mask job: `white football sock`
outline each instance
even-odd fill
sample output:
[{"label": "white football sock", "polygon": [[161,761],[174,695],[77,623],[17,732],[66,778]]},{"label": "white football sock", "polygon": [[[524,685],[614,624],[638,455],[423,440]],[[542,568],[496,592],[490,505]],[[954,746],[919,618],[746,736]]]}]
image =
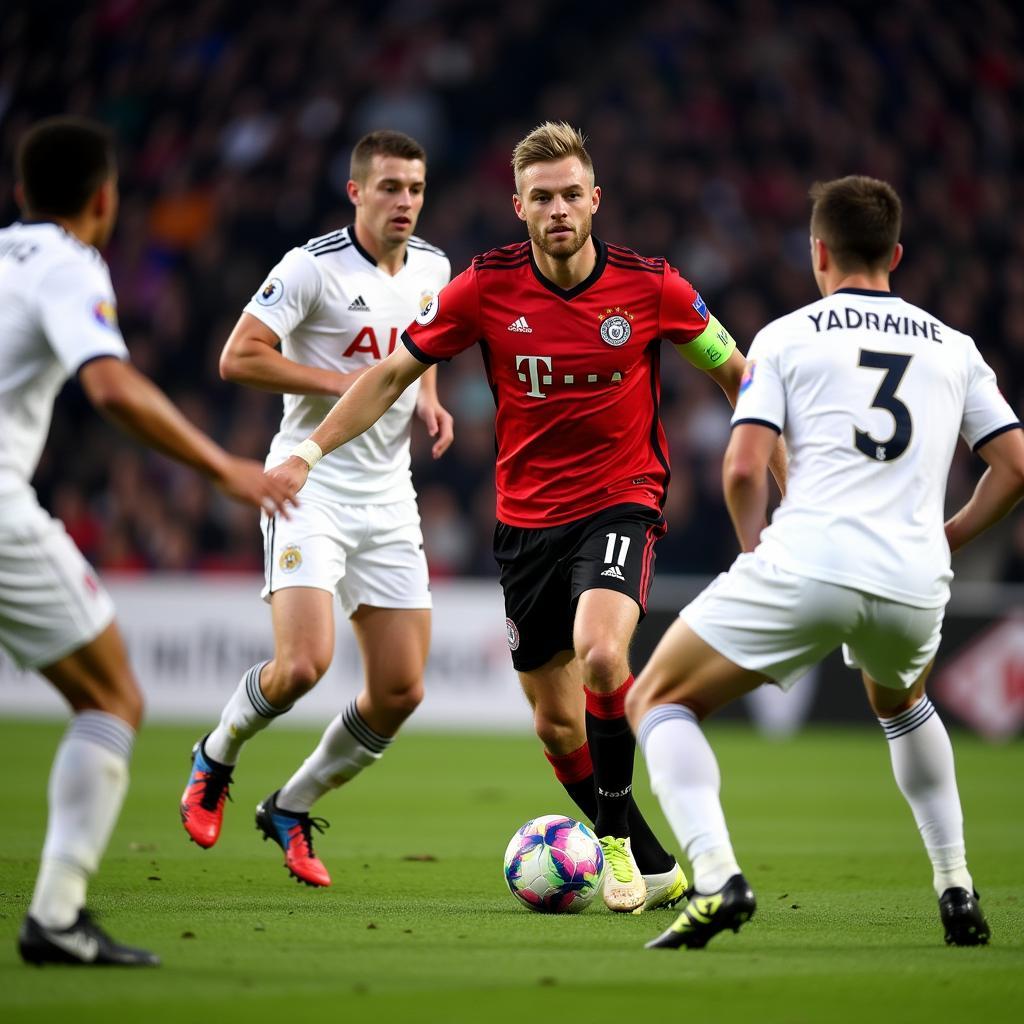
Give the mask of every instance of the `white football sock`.
[{"label": "white football sock", "polygon": [[348,782],[364,769],[376,762],[391,743],[393,738],[384,737],[372,730],[359,713],[354,701],[329,724],[316,748],[278,794],[276,802],[279,808],[297,812],[308,812],[316,801],[327,792]]},{"label": "white football sock", "polygon": [[727,880],[740,871],[734,855],[719,798],[720,776],[717,762],[693,712],[680,705],[668,704],[655,707],[645,715],[639,726],[638,741],[646,760],[652,789],[659,798],[664,813],[693,867],[695,890],[708,895],[721,889]]},{"label": "white football sock", "polygon": [[291,709],[292,705],[281,708],[274,707],[264,698],[259,681],[262,670],[269,662],[265,661],[255,665],[246,672],[233,695],[223,709],[220,721],[204,742],[204,751],[207,756],[222,764],[233,766],[237,762],[241,748],[247,740],[270,725],[273,720]]},{"label": "white football sock", "polygon": [[952,746],[942,722],[930,700],[926,696],[913,707],[892,718],[879,720],[888,740],[894,776],[899,787],[911,808],[933,867],[933,885],[938,896],[951,887],[961,887],[973,892],[973,882],[966,864],[962,811],[957,786]]},{"label": "white football sock", "polygon": [[128,765],[134,741],[135,731],[119,717],[103,712],[89,710],[75,715],[61,741],[52,766],[48,790],[49,818],[41,865],[29,913],[43,926],[58,929],[71,925],[84,905],[88,878],[96,871],[120,811],[128,785]]}]

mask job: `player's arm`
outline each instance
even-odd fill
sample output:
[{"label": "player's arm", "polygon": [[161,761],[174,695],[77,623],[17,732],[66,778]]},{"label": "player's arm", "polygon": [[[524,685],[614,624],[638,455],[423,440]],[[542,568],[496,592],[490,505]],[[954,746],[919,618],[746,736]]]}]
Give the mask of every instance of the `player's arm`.
[{"label": "player's arm", "polygon": [[[680,346],[676,347],[689,361],[699,360],[693,364],[698,365],[719,385],[733,408],[735,408],[747,362],[729,333],[713,315],[709,315],[708,331],[713,331],[713,339],[705,342],[703,346],[695,350]],[[785,495],[788,466],[787,452],[781,436],[776,436],[774,445],[769,457],[767,465],[779,488],[781,494]],[[718,363],[706,365],[709,351],[718,355]],[[731,345],[731,351],[729,344],[723,341],[724,336]]]},{"label": "player's arm", "polygon": [[189,422],[164,393],[151,381],[128,363],[111,355],[90,360],[79,369],[78,377],[87,398],[98,411],[122,430],[156,450],[201,472],[232,498],[264,509],[269,513],[287,514],[288,505],[297,503],[282,482],[266,479],[261,465],[256,461],[232,456]]},{"label": "player's arm", "polygon": [[747,422],[737,424],[733,429],[723,462],[723,485],[726,504],[743,552],[754,550],[767,523],[768,490],[767,469],[780,441],[779,433],[765,425]]},{"label": "player's arm", "polygon": [[274,330],[250,313],[243,312],[223,348],[219,363],[220,376],[225,380],[274,393],[329,396],[334,397],[342,395],[365,371],[361,369],[351,373],[343,373],[325,368],[309,366],[287,358],[279,351],[280,339]]},{"label": "player's arm", "polygon": [[426,372],[428,364],[417,359],[404,347],[399,347],[383,361],[366,371],[335,405],[306,441],[297,448],[303,454],[293,454],[278,466],[267,471],[267,476],[284,484],[287,494],[296,493],[304,484],[310,470],[320,458],[367,430],[390,408],[406,388]]},{"label": "player's arm", "polygon": [[968,502],[945,523],[945,532],[951,551],[957,551],[1008,514],[1024,495],[1024,430],[1013,428],[1000,433],[976,450],[988,465]]},{"label": "player's arm", "polygon": [[[731,406],[735,408],[747,363],[731,334],[709,309],[701,296],[673,267],[666,266],[659,313],[659,323],[662,336],[670,340],[680,356],[715,380],[726,396]],[[783,441],[779,436],[769,461],[769,467],[781,493],[785,494],[787,471],[787,457]]]}]

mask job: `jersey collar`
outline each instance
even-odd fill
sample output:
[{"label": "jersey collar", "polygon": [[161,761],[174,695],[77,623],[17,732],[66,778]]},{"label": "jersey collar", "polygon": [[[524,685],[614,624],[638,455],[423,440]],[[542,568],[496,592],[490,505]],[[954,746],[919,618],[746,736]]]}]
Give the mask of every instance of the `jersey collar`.
[{"label": "jersey collar", "polygon": [[571,300],[585,291],[590,287],[601,277],[607,262],[607,247],[598,237],[592,236],[597,253],[597,257],[594,268],[588,277],[572,288],[567,290],[561,288],[549,279],[539,270],[534,257],[532,243],[529,248],[530,260],[530,266],[537,281],[554,294],[565,300]]},{"label": "jersey collar", "polygon": [[851,287],[844,287],[837,290],[831,294],[852,294],[872,297],[889,298],[899,298],[899,296],[892,293],[892,292],[874,289],[867,289]]},{"label": "jersey collar", "polygon": [[[378,262],[360,243],[357,237],[354,223],[346,228],[349,239],[359,254],[369,263],[374,267],[378,267]],[[406,246],[403,261],[403,265],[408,263],[408,246]]]}]

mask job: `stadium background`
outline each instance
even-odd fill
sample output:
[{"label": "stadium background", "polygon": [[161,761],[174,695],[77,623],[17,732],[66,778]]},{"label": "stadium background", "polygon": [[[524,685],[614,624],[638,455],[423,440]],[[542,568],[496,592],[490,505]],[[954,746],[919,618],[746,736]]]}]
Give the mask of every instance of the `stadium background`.
[{"label": "stadium background", "polygon": [[[220,348],[244,303],[286,248],[352,220],[344,191],[351,143],[367,130],[389,125],[418,137],[429,152],[428,194],[418,233],[448,251],[456,274],[475,253],[523,236],[511,209],[510,149],[529,128],[545,118],[565,118],[585,130],[605,195],[595,233],[645,254],[665,254],[692,280],[744,347],[764,322],[817,296],[807,266],[807,187],[813,180],[859,171],[888,179],[904,197],[906,257],[894,280],[900,294],[977,337],[1015,409],[1024,409],[1024,222],[1022,210],[1022,19],[1013,4],[988,0],[945,6],[940,20],[926,0],[835,5],[779,0],[656,2],[582,4],[527,0],[512,5],[452,0],[339,3],[300,0],[287,4],[113,0],[85,3],[5,3],[0,28],[0,204],[5,223],[14,218],[11,166],[16,139],[34,118],[63,111],[98,117],[115,129],[119,142],[123,212],[107,256],[119,298],[119,317],[135,363],[164,386],[195,421],[236,452],[262,458],[279,417],[280,398],[221,382],[216,371]],[[261,571],[260,539],[251,513],[221,499],[192,474],[138,447],[101,422],[72,383],[59,405],[35,487],[90,559],[109,578],[159,580],[158,573],[205,574],[195,586],[216,586],[211,574]],[[637,644],[640,658],[694,582],[728,564],[737,549],[720,496],[719,460],[728,431],[728,410],[714,386],[679,360],[666,360],[663,416],[673,452],[668,536],[659,547],[659,607]],[[456,417],[457,444],[440,463],[430,460],[422,431],[414,431],[414,467],[433,579],[493,578],[493,403],[474,352],[441,368],[441,395]],[[1018,513],[957,559],[958,578],[976,586],[952,608],[950,639],[965,639],[1020,602],[1024,570],[1024,517]],[[961,505],[984,465],[961,447],[951,473],[949,507]],[[864,715],[855,687],[828,688],[820,716]]]},{"label": "stadium background", "polygon": [[[926,865],[876,728],[811,727],[783,744],[731,723],[711,723],[733,835],[761,900],[753,925],[692,957],[659,957],[641,949],[666,919],[603,914],[544,919],[513,906],[497,868],[508,835],[526,817],[570,807],[540,754],[508,665],[489,549],[493,510],[491,404],[475,353],[442,367],[441,389],[458,422],[456,447],[436,466],[418,443],[415,469],[439,600],[464,602],[438,608],[428,699],[412,721],[428,721],[437,693],[514,717],[516,734],[420,731],[395,744],[385,765],[322,803],[335,827],[316,841],[336,885],[317,892],[288,884],[275,851],[254,840],[251,809],[304,756],[358,674],[355,652],[340,646],[336,673],[298,706],[307,729],[269,729],[238,773],[224,837],[205,855],[186,843],[175,812],[196,722],[222,703],[243,668],[265,652],[271,630],[248,573],[262,564],[253,515],[223,502],[197,479],[109,431],[72,385],[62,400],[36,486],[112,584],[151,713],[132,762],[132,788],[89,901],[120,938],[161,952],[161,972],[28,971],[17,960],[13,940],[35,878],[46,809],[46,777],[62,722],[26,722],[21,701],[50,689],[0,667],[0,890],[0,1016],[5,1021],[268,1021],[294,1018],[501,1024],[532,1019],[858,1024],[871,1019],[917,1024],[956,1019],[1017,1020],[1024,991],[1019,874],[1024,837],[1021,743],[990,746],[958,730],[954,737],[971,854],[994,934],[983,951],[943,947]],[[731,0],[455,2],[451,0],[292,0],[288,3],[6,0],[0,5],[0,215],[13,219],[11,160],[18,135],[36,117],[68,111],[101,117],[119,134],[124,211],[108,254],[132,357],[228,447],[261,458],[278,419],[279,399],[219,381],[216,357],[242,305],[286,247],[351,220],[343,190],[350,144],[368,127],[403,127],[429,146],[431,166],[422,235],[449,251],[457,272],[475,252],[523,237],[510,208],[510,146],[543,117],[565,117],[587,131],[605,193],[597,233],[645,253],[670,256],[745,346],[764,321],[815,297],[805,260],[809,181],[860,171],[889,178],[904,196],[906,259],[895,280],[900,293],[977,337],[1019,413],[1024,412],[1023,19],[1014,2]],[[684,598],[736,550],[719,494],[718,464],[728,425],[722,398],[684,363],[665,359],[665,419],[674,452],[669,535],[660,548],[656,611],[637,644],[638,659]],[[1024,703],[1024,515],[1020,513],[960,558],[946,645],[954,677],[990,695],[990,721],[1019,729]],[[830,663],[837,684],[795,691],[785,707],[871,723],[852,676]],[[951,474],[950,505],[962,502],[982,467],[962,451]],[[642,805],[661,821],[639,762],[636,781]],[[958,651],[971,633],[997,641],[967,656]],[[190,726],[158,721],[174,705]],[[490,639],[468,651],[487,621]]]}]

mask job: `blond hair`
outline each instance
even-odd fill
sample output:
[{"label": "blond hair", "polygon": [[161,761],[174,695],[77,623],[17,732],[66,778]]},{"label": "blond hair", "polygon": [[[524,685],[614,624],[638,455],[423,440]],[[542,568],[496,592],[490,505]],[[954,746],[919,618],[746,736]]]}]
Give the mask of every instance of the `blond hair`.
[{"label": "blond hair", "polygon": [[511,160],[518,192],[521,176],[526,168],[534,164],[559,160],[569,157],[577,157],[590,176],[591,186],[594,182],[594,170],[591,158],[585,147],[585,136],[566,122],[554,122],[548,121],[536,127],[515,146]]}]

